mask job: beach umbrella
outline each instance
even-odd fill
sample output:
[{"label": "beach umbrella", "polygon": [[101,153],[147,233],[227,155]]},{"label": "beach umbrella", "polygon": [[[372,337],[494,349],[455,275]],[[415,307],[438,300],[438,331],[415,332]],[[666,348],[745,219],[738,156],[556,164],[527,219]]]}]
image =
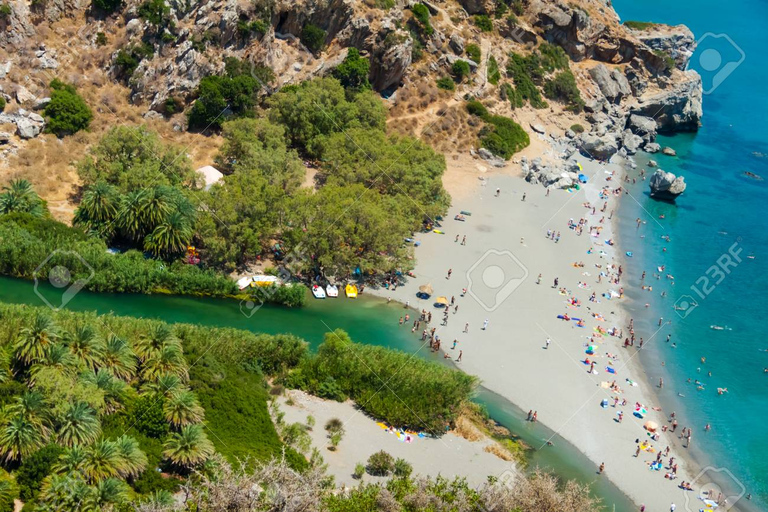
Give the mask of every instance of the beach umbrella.
[{"label": "beach umbrella", "polygon": [[644,424],[644,428],[649,431],[654,432],[658,429],[658,424],[652,421],[648,421]]},{"label": "beach umbrella", "polygon": [[436,298],[436,304],[440,304],[446,306],[450,303],[449,302],[447,298],[443,296]]},{"label": "beach umbrella", "polygon": [[419,287],[419,291],[427,295],[432,295],[433,293],[433,289],[431,285],[432,284],[426,284]]}]

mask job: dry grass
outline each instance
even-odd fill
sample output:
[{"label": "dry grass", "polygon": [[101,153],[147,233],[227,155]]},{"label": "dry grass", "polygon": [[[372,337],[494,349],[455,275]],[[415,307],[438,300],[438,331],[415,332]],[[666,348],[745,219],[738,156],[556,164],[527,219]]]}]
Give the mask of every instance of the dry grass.
[{"label": "dry grass", "polygon": [[505,448],[498,443],[495,442],[484,447],[484,451],[492,454],[505,461],[516,461],[515,457]]},{"label": "dry grass", "polygon": [[453,432],[459,436],[471,442],[482,440],[485,436],[475,424],[468,418],[460,415],[455,422],[456,425]]}]

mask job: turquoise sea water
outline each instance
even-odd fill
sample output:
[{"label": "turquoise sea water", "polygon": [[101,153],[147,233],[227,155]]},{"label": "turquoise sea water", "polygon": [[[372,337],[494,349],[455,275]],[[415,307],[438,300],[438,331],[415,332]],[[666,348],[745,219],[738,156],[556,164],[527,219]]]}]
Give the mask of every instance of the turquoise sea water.
[{"label": "turquoise sea water", "polygon": [[[727,481],[734,475],[731,489],[753,494],[749,504],[768,510],[768,372],[768,342],[763,325],[768,299],[765,263],[768,258],[768,235],[763,222],[768,209],[768,181],[757,181],[742,175],[746,170],[768,178],[768,99],[764,96],[768,78],[765,51],[768,46],[768,1],[750,0],[726,4],[712,0],[645,1],[614,0],[614,6],[623,20],[638,20],[687,25],[702,42],[690,65],[702,73],[707,89],[719,71],[723,80],[716,89],[704,97],[704,124],[698,133],[659,138],[658,143],[676,148],[678,157],[652,156],[662,169],[684,175],[689,188],[675,206],[654,202],[647,195],[647,181],[629,187],[632,195],[622,203],[622,245],[636,254],[628,263],[635,319],[646,318],[639,332],[647,341],[658,328],[658,317],[674,320],[658,332],[643,355],[653,383],[663,376],[665,384],[659,395],[666,408],[673,408],[694,430],[693,449]],[[739,255],[721,276],[718,260],[730,252]],[[674,276],[674,280],[650,278],[659,265]],[[647,271],[646,283],[654,286],[652,293],[638,290],[642,271]],[[697,305],[686,311],[674,311],[674,302],[693,304],[685,295],[691,296]],[[722,66],[739,60],[743,52],[744,60],[729,73]],[[704,391],[686,382],[689,377],[704,382]],[[638,216],[647,222],[638,231],[634,223]],[[713,331],[712,325],[726,326],[731,330]],[[728,388],[728,394],[717,395],[717,387]],[[670,235],[671,244],[661,239],[661,235]],[[672,334],[672,342],[666,343],[667,334]],[[703,431],[708,422],[713,430]]]}]

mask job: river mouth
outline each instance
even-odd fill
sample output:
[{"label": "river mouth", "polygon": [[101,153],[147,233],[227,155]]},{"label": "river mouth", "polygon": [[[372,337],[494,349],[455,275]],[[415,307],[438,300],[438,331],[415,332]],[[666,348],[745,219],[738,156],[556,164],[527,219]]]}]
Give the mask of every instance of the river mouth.
[{"label": "river mouth", "polygon": [[[70,298],[66,309],[161,320],[171,323],[190,323],[213,327],[228,327],[269,334],[288,333],[301,337],[315,350],[322,342],[325,334],[336,329],[344,329],[357,342],[394,348],[442,364],[451,364],[427,350],[406,326],[399,327],[399,319],[403,312],[403,305],[364,295],[353,301],[345,298],[318,300],[311,298],[305,308],[289,308],[265,304],[256,310],[234,300],[175,296],[104,293],[100,294],[81,290]],[[607,510],[630,510],[636,507],[631,500],[607,479],[597,476],[592,462],[575,447],[539,423],[527,423],[525,412],[508,400],[481,386],[473,400],[486,408],[490,416],[532,448],[528,453],[528,469],[540,468],[553,472],[563,479],[574,479],[589,485],[594,495],[601,498]],[[45,307],[47,302],[56,304],[66,292],[47,284],[0,276],[0,302]]]}]

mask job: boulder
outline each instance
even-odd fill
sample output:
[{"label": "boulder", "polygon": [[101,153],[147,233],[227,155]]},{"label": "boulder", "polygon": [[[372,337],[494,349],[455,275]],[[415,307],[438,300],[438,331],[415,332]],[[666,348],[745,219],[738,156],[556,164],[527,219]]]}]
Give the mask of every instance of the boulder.
[{"label": "boulder", "polygon": [[658,166],[657,162],[653,160],[649,160],[648,165],[649,167],[653,168],[658,167]]},{"label": "boulder", "polygon": [[629,130],[625,130],[622,141],[623,148],[625,149],[627,154],[632,155],[636,153],[643,143],[643,139],[638,135],[634,134]]},{"label": "boulder", "polygon": [[581,134],[579,148],[582,152],[591,157],[600,160],[609,160],[619,149],[614,135],[608,134],[601,136],[590,134]]},{"label": "boulder", "polygon": [[449,42],[449,47],[458,55],[463,55],[465,48],[465,41],[458,33],[454,32],[451,36]]},{"label": "boulder", "polygon": [[19,136],[23,139],[30,139],[38,136],[41,132],[44,125],[36,122],[28,118],[21,117],[16,120],[17,132]]},{"label": "boulder", "polygon": [[626,127],[635,134],[641,136],[646,143],[651,142],[656,138],[657,126],[656,122],[653,118],[639,115],[637,114],[631,114],[628,119]]},{"label": "boulder", "polygon": [[652,154],[655,153],[659,152],[661,148],[659,144],[657,143],[648,143],[643,147],[644,151]]},{"label": "boulder", "polygon": [[685,72],[687,79],[675,83],[670,90],[648,97],[642,96],[640,105],[632,109],[632,113],[656,119],[658,133],[665,133],[683,131],[697,131],[700,125],[702,114],[702,86],[701,77],[693,69]]},{"label": "boulder", "polygon": [[0,132],[0,144],[6,144],[10,142],[12,136],[10,133],[6,132]]},{"label": "boulder", "polygon": [[402,42],[394,44],[388,48],[384,48],[371,59],[371,69],[370,73],[372,86],[377,91],[381,91],[399,85],[405,73],[412,61],[412,40],[410,36]]},{"label": "boulder", "polygon": [[655,24],[643,30],[635,30],[629,29],[634,36],[654,51],[661,51],[671,56],[675,61],[676,67],[681,70],[685,69],[689,60],[693,54],[697,44],[694,35],[688,27],[684,25],[671,26],[660,24]]},{"label": "boulder", "polygon": [[480,148],[478,151],[478,155],[485,160],[491,165],[495,167],[503,167],[506,165],[506,161],[502,158],[495,155],[485,148]]},{"label": "boulder", "polygon": [[15,93],[16,99],[19,104],[23,104],[30,103],[36,100],[36,96],[23,86],[19,85]]},{"label": "boulder", "polygon": [[569,129],[567,131],[566,129],[565,136],[569,139],[574,139],[576,136],[575,132],[573,130]]},{"label": "boulder", "polygon": [[686,185],[682,176],[675,176],[673,173],[665,172],[659,168],[650,178],[650,196],[655,199],[666,201],[673,201],[686,190]]},{"label": "boulder", "polygon": [[665,155],[672,156],[676,156],[676,152],[673,148],[669,147],[665,147],[662,149],[662,153]]},{"label": "boulder", "polygon": [[617,69],[610,71],[604,64],[599,64],[589,70],[589,74],[595,82],[606,99],[613,103],[619,103],[621,99],[631,94],[632,90],[628,81],[624,75]]},{"label": "boulder", "polygon": [[41,110],[45,108],[51,100],[51,98],[49,97],[43,97],[45,98],[40,98],[36,100],[32,108],[35,110]]}]

